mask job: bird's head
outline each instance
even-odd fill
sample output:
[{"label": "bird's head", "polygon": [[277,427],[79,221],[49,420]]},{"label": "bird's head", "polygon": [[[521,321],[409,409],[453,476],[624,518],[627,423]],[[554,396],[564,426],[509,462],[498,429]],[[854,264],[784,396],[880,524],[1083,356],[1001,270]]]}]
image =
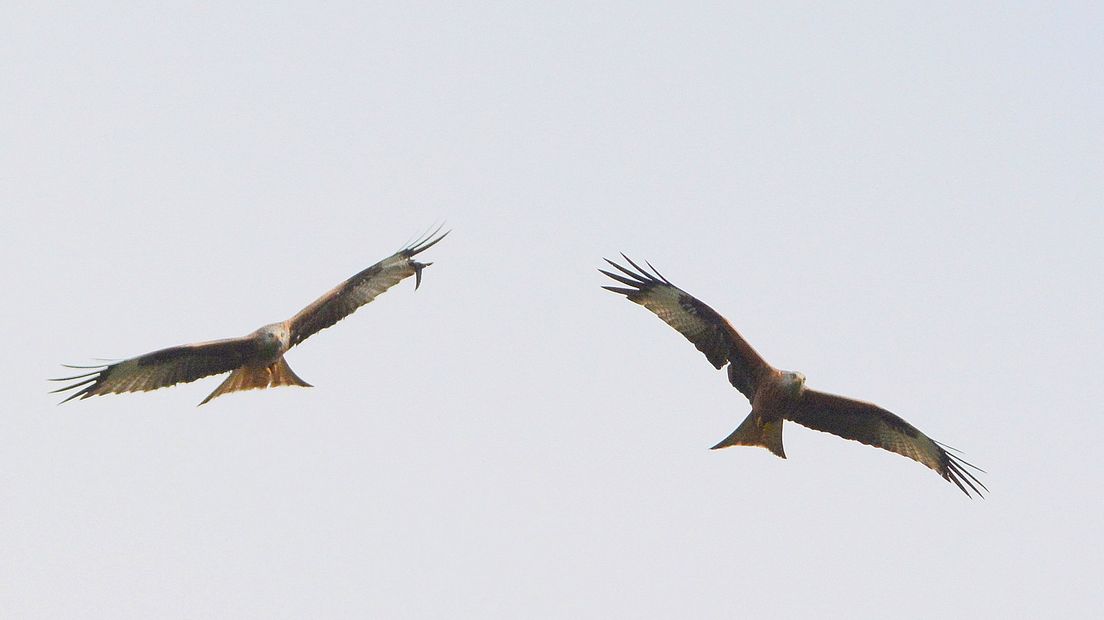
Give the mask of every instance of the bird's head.
[{"label": "bird's head", "polygon": [[286,323],[275,323],[262,327],[255,332],[265,350],[277,351],[281,353],[288,348],[290,337],[290,333]]},{"label": "bird's head", "polygon": [[432,262],[426,263],[422,263],[415,261],[411,261],[411,264],[415,271],[416,280],[415,289],[417,290],[420,286],[422,275],[422,270],[427,267],[433,264]]},{"label": "bird's head", "polygon": [[794,371],[786,371],[782,373],[782,383],[786,391],[795,397],[799,396],[804,391],[806,378],[803,373]]}]

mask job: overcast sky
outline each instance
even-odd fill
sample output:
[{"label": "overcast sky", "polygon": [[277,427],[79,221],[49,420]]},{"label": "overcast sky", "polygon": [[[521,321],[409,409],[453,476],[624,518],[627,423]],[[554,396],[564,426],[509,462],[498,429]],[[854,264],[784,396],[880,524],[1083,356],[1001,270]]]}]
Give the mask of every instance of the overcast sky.
[{"label": "overcast sky", "polygon": [[[1104,283],[1104,13],[1099,4],[849,4],[551,3],[547,5],[358,3],[325,5],[18,3],[0,9],[0,184],[6,399],[0,423],[0,615],[7,618],[608,617],[1102,617],[1101,468]],[[878,402],[984,469],[990,496],[972,500],[923,465],[788,423],[785,461],[754,447],[709,451],[744,419],[750,405],[686,340],[642,308],[602,290],[601,259],[621,252],[653,262],[668,278],[721,312],[776,367],[804,371],[810,387]],[[47,378],[66,374],[61,365],[124,358],[172,345],[240,335],[291,314],[441,220],[454,232],[431,251],[420,291],[409,280],[287,354],[289,365],[313,386],[238,393],[195,407],[222,379],[58,405]]]}]

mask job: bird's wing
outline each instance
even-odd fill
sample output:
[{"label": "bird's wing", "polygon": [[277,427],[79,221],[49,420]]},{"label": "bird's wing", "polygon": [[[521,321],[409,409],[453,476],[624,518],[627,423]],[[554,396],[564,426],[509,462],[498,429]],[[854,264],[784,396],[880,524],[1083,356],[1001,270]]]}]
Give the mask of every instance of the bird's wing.
[{"label": "bird's wing", "polygon": [[900,454],[926,465],[954,484],[969,496],[972,492],[980,497],[980,489],[989,490],[968,469],[982,471],[963,460],[898,416],[871,403],[806,389],[799,403],[785,414],[785,418],[804,426]]},{"label": "bird's wing", "polygon": [[410,275],[416,276],[416,289],[420,284],[422,269],[432,263],[419,263],[411,258],[428,249],[447,236],[448,231],[436,237],[439,228],[423,236],[403,249],[356,274],[325,294],[303,309],[288,321],[290,332],[290,346],[296,345],[315,333],[333,325]]},{"label": "bird's wing", "polygon": [[74,382],[51,392],[55,393],[78,389],[61,402],[78,398],[82,399],[98,395],[152,390],[181,383],[191,382],[204,377],[230,371],[242,366],[257,354],[257,344],[252,336],[171,347],[121,361],[100,366],[66,366],[89,371],[82,374],[50,380]]},{"label": "bird's wing", "polygon": [[650,274],[622,253],[622,256],[636,271],[605,259],[620,274],[600,269],[600,272],[629,287],[606,286],[602,288],[624,295],[630,300],[645,307],[687,338],[718,369],[730,362],[729,378],[733,385],[752,401],[760,376],[772,369],[722,316],[701,301],[672,284],[649,264]]}]

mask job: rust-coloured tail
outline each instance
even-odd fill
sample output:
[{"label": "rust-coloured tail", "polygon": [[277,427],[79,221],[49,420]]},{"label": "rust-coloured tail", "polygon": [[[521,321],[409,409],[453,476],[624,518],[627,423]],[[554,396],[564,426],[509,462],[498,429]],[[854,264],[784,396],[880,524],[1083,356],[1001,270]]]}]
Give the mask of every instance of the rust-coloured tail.
[{"label": "rust-coloured tail", "polygon": [[272,375],[272,380],[269,387],[274,387],[284,385],[307,387],[314,387],[296,375],[290,368],[283,357],[282,357],[273,364],[268,367]]},{"label": "rust-coloured tail", "polygon": [[288,385],[307,387],[313,387],[295,374],[290,368],[282,356],[277,361],[266,367],[243,366],[235,370],[207,397],[200,404],[204,404],[216,397],[231,392]]},{"label": "rust-coloured tail", "polygon": [[766,448],[779,457],[786,458],[783,448],[782,439],[782,428],[783,420],[764,421],[756,412],[752,411],[736,430],[711,449],[718,449],[738,445],[757,446]]}]

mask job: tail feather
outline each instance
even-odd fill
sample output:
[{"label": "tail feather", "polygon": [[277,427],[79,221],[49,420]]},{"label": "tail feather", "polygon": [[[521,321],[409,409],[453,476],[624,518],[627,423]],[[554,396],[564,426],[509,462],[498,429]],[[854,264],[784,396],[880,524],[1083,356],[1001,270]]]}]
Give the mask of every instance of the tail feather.
[{"label": "tail feather", "polygon": [[717,449],[739,445],[764,447],[781,458],[786,458],[783,447],[782,438],[782,419],[765,421],[753,410],[736,430],[711,449]]},{"label": "tail feather", "polygon": [[288,385],[306,387],[314,387],[295,374],[282,356],[279,360],[269,367],[272,377],[270,387],[284,385]]},{"label": "tail feather", "polygon": [[284,385],[290,385],[306,387],[312,387],[293,372],[282,356],[277,361],[266,367],[244,366],[234,370],[217,388],[200,403],[200,406],[217,397],[231,392],[272,387]]}]

